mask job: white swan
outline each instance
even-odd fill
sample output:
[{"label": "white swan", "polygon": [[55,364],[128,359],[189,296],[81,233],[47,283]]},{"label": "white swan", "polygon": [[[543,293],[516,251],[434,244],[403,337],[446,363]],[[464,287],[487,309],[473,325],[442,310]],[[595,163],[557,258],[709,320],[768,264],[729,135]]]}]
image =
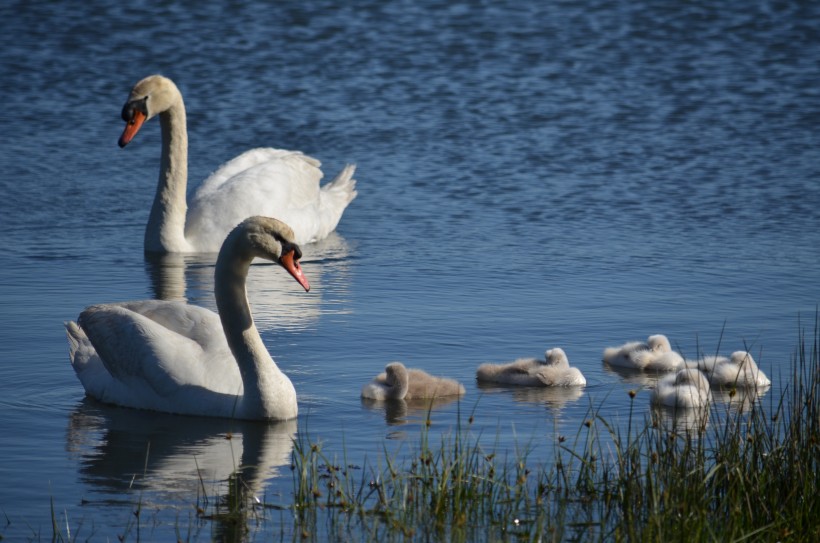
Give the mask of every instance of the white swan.
[{"label": "white swan", "polygon": [[554,348],[546,351],[544,359],[524,358],[505,364],[496,364],[486,363],[479,366],[476,373],[477,381],[522,386],[580,386],[585,385],[586,381],[579,369],[570,367],[568,359],[562,348]]},{"label": "white swan", "polygon": [[188,205],[186,201],[187,171],[187,141],[186,112],[181,93],[171,80],[159,75],[151,75],[134,86],[121,114],[127,125],[119,140],[120,148],[129,143],[145,121],[159,114],[162,133],[162,152],[158,185],[145,233],[144,248],[146,252],[217,252],[226,236],[237,223],[252,215],[274,216],[289,225],[295,233],[295,242],[302,244],[322,239],[335,229],[346,207],[356,196],[353,165],[348,165],[329,183],[320,188],[320,162],[299,152],[268,148],[252,149],[225,163],[199,186]]},{"label": "white swan", "polygon": [[651,396],[651,403],[672,407],[695,408],[707,406],[711,397],[709,381],[699,369],[687,368],[678,371],[674,374],[667,375],[660,379],[653,390]]},{"label": "white swan", "polygon": [[667,337],[661,334],[649,336],[647,343],[637,342],[630,342],[618,347],[610,347],[605,349],[603,353],[603,361],[610,365],[641,370],[670,371],[681,368],[684,364],[684,358],[671,349],[671,345]]},{"label": "white swan", "polygon": [[407,369],[401,362],[394,362],[387,365],[384,372],[378,375],[370,382],[364,385],[361,392],[363,398],[375,400],[392,400],[399,399],[410,400],[424,398],[435,398],[449,396],[459,396],[465,394],[465,388],[455,380],[432,376],[420,369]]},{"label": "white swan", "polygon": [[695,362],[687,362],[690,367],[695,366],[706,374],[713,387],[762,387],[769,386],[771,382],[764,372],[760,370],[750,353],[746,351],[736,351],[728,358],[721,356],[707,356]]},{"label": "white swan", "polygon": [[228,235],[219,254],[215,269],[215,297],[219,315],[203,308],[179,302],[151,300],[90,306],[81,313],[77,322],[66,322],[72,364],[88,396],[106,403],[172,413],[245,419],[291,419],[297,416],[296,394],[292,383],[271,358],[254,324],[246,294],[245,283],[251,261],[257,256],[277,262],[308,291],[310,287],[298,262],[302,250],[292,241],[293,233],[287,225],[275,219],[253,217],[244,221]]}]

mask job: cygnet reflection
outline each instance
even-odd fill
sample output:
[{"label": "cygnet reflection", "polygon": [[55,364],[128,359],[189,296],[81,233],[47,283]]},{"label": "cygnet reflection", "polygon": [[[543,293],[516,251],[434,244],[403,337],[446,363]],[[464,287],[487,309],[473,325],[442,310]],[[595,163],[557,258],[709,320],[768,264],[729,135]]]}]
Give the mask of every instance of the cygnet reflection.
[{"label": "cygnet reflection", "polygon": [[583,396],[585,389],[581,386],[535,387],[526,387],[484,382],[478,381],[477,386],[482,393],[499,394],[509,394],[515,402],[540,404],[557,411],[562,409],[568,404],[576,401]]},{"label": "cygnet reflection", "polygon": [[434,411],[443,408],[460,400],[460,396],[454,396],[427,398],[421,398],[412,400],[396,399],[386,401],[361,397],[361,403],[364,408],[372,411],[383,412],[385,421],[389,425],[403,425],[415,422],[422,423]]},{"label": "cygnet reflection", "polygon": [[658,426],[668,431],[692,431],[696,432],[705,430],[708,424],[710,413],[710,409],[706,408],[700,408],[694,409],[655,404],[651,406],[651,414],[653,419]]}]

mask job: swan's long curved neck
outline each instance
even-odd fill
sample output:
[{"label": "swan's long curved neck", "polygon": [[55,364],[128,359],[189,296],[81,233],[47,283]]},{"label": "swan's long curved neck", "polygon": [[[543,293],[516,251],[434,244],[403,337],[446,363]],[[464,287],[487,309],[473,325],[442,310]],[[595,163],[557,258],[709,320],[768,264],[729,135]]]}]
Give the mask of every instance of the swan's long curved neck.
[{"label": "swan's long curved neck", "polygon": [[145,252],[185,252],[188,248],[185,238],[185,222],[187,210],[186,194],[187,184],[187,154],[188,146],[185,108],[181,98],[172,107],[159,114],[162,137],[162,154],[157,189],[145,233],[144,246]]},{"label": "swan's long curved neck", "polygon": [[244,392],[242,402],[245,408],[263,403],[263,399],[275,393],[282,374],[270,356],[253,321],[246,291],[246,278],[253,257],[235,253],[230,247],[223,247],[217,261],[215,273],[215,295],[217,307],[227,341],[236,360],[243,380]]}]

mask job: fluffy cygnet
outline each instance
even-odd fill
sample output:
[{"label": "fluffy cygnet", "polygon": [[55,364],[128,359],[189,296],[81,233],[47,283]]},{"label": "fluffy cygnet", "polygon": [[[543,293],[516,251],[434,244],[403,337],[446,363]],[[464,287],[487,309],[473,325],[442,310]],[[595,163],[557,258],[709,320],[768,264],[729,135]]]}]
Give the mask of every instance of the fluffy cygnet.
[{"label": "fluffy cygnet", "polygon": [[392,362],[385,367],[385,372],[378,375],[369,383],[363,386],[361,393],[362,397],[375,400],[383,400],[400,399],[409,400],[423,398],[431,398],[461,395],[465,394],[465,388],[455,380],[432,376],[422,370],[416,369],[407,369],[401,362]]},{"label": "fluffy cygnet", "polygon": [[678,353],[673,351],[667,337],[663,335],[653,335],[648,338],[647,343],[637,342],[630,342],[618,347],[609,347],[603,351],[603,361],[611,365],[640,370],[671,371],[678,369],[684,365],[684,360]]},{"label": "fluffy cygnet", "polygon": [[658,381],[652,392],[651,399],[652,403],[672,407],[695,408],[708,405],[710,398],[710,386],[706,375],[698,369],[688,368],[679,371],[674,374],[666,375]]},{"label": "fluffy cygnet", "polygon": [[744,387],[767,386],[771,384],[770,380],[758,366],[749,352],[745,351],[736,351],[728,358],[720,356],[709,356],[695,362],[698,368],[706,374],[712,386],[719,387]]},{"label": "fluffy cygnet", "polygon": [[479,366],[476,375],[478,381],[521,386],[580,386],[585,385],[586,381],[579,369],[570,367],[568,359],[564,351],[560,348],[554,348],[546,351],[544,360],[532,358],[522,358],[506,364],[496,364],[486,363]]}]

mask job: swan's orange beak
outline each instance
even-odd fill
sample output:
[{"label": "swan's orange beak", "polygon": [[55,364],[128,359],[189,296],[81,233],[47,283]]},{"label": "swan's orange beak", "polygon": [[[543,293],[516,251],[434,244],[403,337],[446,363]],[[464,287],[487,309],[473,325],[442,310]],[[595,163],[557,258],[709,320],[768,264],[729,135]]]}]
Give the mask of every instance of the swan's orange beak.
[{"label": "swan's orange beak", "polygon": [[119,139],[118,144],[121,148],[126,146],[133,138],[137,133],[146,119],[146,115],[138,110],[135,110],[130,121],[128,121],[124,130]]},{"label": "swan's orange beak", "polygon": [[298,260],[294,258],[296,252],[292,250],[291,251],[281,256],[279,260],[280,264],[293,276],[306,291],[310,291],[310,285],[308,279],[303,275],[301,267],[298,262]]}]

